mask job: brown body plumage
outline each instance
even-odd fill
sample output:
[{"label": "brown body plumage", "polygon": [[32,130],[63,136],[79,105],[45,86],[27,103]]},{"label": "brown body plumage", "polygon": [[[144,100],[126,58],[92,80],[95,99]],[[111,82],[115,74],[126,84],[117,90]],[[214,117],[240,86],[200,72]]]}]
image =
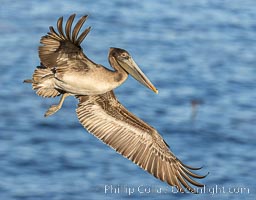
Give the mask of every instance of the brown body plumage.
[{"label": "brown body plumage", "polygon": [[35,70],[32,80],[26,80],[26,82],[31,82],[38,95],[45,97],[55,97],[62,94],[62,97],[58,105],[54,105],[47,111],[46,116],[53,114],[61,108],[62,104],[67,96],[72,95],[76,96],[79,100],[77,111],[78,118],[82,125],[91,133],[118,152],[156,177],[183,192],[187,189],[191,192],[196,192],[191,185],[202,187],[203,185],[192,179],[196,177],[200,179],[206,177],[195,174],[191,170],[201,169],[190,167],[182,163],[170,150],[167,144],[154,128],[149,125],[131,113],[119,103],[114,94],[113,90],[124,82],[129,74],[146,86],[155,92],[157,92],[156,88],[152,84],[138,67],[126,50],[115,48],[111,48],[109,54],[109,61],[114,70],[114,72],[102,66],[95,63],[85,56],[80,45],[83,40],[91,29],[89,27],[78,36],[81,28],[87,17],[88,16],[84,16],[77,22],[71,34],[71,28],[75,15],[71,15],[67,22],[64,33],[62,26],[63,18],[60,18],[57,23],[58,33],[51,26],[49,34],[41,38],[42,46],[39,47],[39,55],[42,65]]}]

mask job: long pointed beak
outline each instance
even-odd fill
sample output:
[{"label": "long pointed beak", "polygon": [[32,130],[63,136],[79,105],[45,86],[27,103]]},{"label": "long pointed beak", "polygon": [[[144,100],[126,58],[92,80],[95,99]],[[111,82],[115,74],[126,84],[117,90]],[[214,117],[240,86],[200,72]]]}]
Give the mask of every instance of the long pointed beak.
[{"label": "long pointed beak", "polygon": [[130,56],[130,58],[125,60],[119,61],[118,62],[125,70],[126,71],[137,80],[142,84],[147,87],[153,91],[154,91],[157,95],[158,91],[155,87],[151,82],[141,70],[132,58]]}]

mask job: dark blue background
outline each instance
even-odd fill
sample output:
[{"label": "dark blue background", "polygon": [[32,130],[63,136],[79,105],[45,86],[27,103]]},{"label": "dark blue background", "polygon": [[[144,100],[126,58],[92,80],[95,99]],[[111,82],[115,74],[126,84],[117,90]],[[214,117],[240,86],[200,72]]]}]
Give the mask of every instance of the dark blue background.
[{"label": "dark blue background", "polygon": [[[1,0],[0,11],[0,116],[0,199],[10,200],[15,199],[47,200],[52,199],[125,199],[129,197],[147,199],[178,199],[182,196],[186,199],[255,199],[256,193],[255,169],[256,141],[256,88],[256,2],[252,0],[218,0],[170,1],[136,0],[124,1],[113,0],[83,1],[54,0],[48,1],[23,1]],[[30,85],[22,84],[23,79],[30,78],[34,69],[39,63],[37,51],[40,37],[48,32],[48,27],[55,24],[59,16],[67,17],[76,12],[79,17],[85,14],[90,15],[86,26],[92,26],[92,30],[82,45],[87,56],[96,62],[108,67],[107,56],[109,47],[118,47],[126,49],[159,90],[158,96],[131,78],[116,91],[117,97],[129,110],[156,128],[169,144],[173,152],[185,163],[192,166],[204,166],[201,174],[210,173],[202,182],[207,185],[205,194],[193,195],[185,195],[173,194],[170,187],[146,173],[137,166],[127,160],[86,132],[78,122],[75,111],[77,101],[72,97],[68,98],[59,112],[48,118],[43,117],[44,113],[52,103],[57,103],[58,99],[43,99],[35,94]],[[194,99],[204,102],[197,109],[197,114],[193,120],[191,103]],[[109,190],[105,192],[105,187],[122,188],[118,194],[112,194]],[[141,193],[143,188],[154,188],[148,193]],[[130,196],[127,192],[129,188],[135,192]]]}]

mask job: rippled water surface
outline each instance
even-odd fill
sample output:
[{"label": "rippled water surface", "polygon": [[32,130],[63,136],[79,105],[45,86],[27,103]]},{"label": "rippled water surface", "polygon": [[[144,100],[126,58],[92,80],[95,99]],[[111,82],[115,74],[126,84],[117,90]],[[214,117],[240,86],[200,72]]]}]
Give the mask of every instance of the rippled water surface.
[{"label": "rippled water surface", "polygon": [[[255,169],[256,139],[256,2],[252,0],[228,0],[162,1],[140,0],[120,1],[116,0],[80,1],[57,0],[47,1],[23,1],[1,0],[0,11],[0,106],[0,199],[8,200],[89,199],[178,199],[182,198],[187,199],[255,199],[256,193]],[[159,90],[158,96],[142,86],[131,78],[116,91],[117,97],[129,110],[156,128],[169,144],[172,150],[184,163],[194,166],[203,166],[201,173],[211,172],[202,182],[208,186],[197,195],[183,194],[175,194],[175,190],[151,176],[86,132],[78,122],[75,111],[77,101],[71,97],[66,100],[61,111],[48,118],[43,117],[44,113],[52,103],[57,103],[58,99],[43,99],[35,94],[30,85],[22,84],[23,79],[30,78],[34,69],[39,63],[37,51],[40,37],[48,32],[48,26],[54,25],[59,16],[67,17],[75,12],[79,17],[85,14],[90,14],[87,24],[93,27],[82,46],[86,55],[96,62],[108,67],[107,56],[109,47],[119,47],[128,50],[138,64],[150,78]],[[196,107],[192,107],[192,102],[200,102]]]}]

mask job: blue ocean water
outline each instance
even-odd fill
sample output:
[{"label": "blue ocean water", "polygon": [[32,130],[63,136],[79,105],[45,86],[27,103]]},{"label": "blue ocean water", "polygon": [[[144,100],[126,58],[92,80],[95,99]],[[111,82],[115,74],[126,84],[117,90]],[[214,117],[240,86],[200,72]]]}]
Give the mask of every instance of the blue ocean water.
[{"label": "blue ocean water", "polygon": [[[11,200],[113,199],[192,199],[255,199],[256,193],[255,167],[256,143],[256,66],[256,2],[252,0],[235,0],[155,1],[151,0],[109,1],[102,0],[92,1],[70,1],[66,0],[26,1],[1,0],[0,11],[0,106],[0,199]],[[82,45],[87,56],[96,62],[108,67],[107,54],[110,47],[119,47],[128,50],[134,59],[160,91],[157,95],[142,86],[131,78],[116,91],[117,98],[132,112],[157,129],[171,147],[172,151],[185,163],[192,166],[203,166],[200,174],[211,173],[201,182],[207,185],[197,195],[189,194],[176,194],[175,190],[145,172],[86,132],[78,122],[75,111],[77,101],[71,97],[66,100],[62,109],[50,118],[43,118],[44,113],[52,103],[57,103],[59,99],[44,99],[36,95],[29,85],[21,83],[25,79],[30,78],[39,61],[37,50],[41,36],[47,34],[49,25],[55,25],[59,16],[66,17],[76,12],[79,17],[85,14],[90,14],[86,25],[92,26],[92,30]],[[193,102],[199,102],[196,106]]]}]

